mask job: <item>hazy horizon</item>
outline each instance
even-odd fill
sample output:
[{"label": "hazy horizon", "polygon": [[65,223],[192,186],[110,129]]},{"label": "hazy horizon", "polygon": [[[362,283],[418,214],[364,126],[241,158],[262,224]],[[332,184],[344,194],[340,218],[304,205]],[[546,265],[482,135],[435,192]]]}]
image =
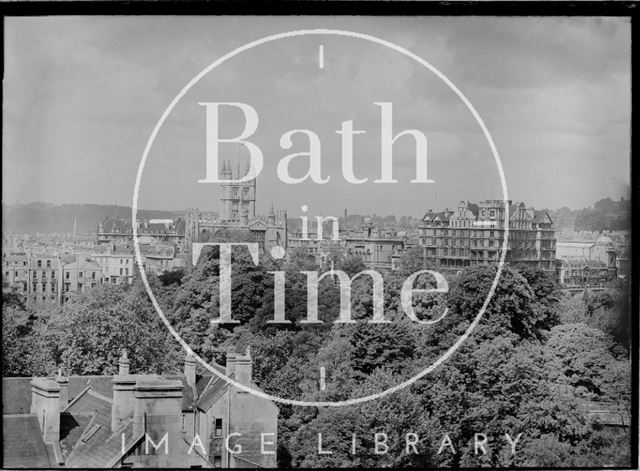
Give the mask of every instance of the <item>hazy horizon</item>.
[{"label": "hazy horizon", "polygon": [[[630,22],[623,18],[368,17],[95,17],[6,18],[5,35],[3,203],[49,201],[53,204],[131,204],[136,172],[149,135],[168,104],[187,82],[216,59],[250,41],[285,31],[316,28],[340,29],[369,34],[402,46],[433,64],[465,94],[485,122],[501,156],[510,199],[539,208],[586,208],[603,198],[628,197],[630,185]],[[341,215],[344,208],[356,214],[423,215],[427,209],[454,207],[459,200],[501,199],[501,190],[495,163],[481,130],[458,98],[434,75],[399,53],[360,39],[326,35],[287,38],[259,46],[230,59],[195,85],[169,116],[152,147],[140,187],[139,207],[175,212],[194,206],[217,212],[219,185],[197,183],[205,174],[205,114],[200,102],[243,102],[251,105],[260,116],[260,127],[250,139],[264,151],[265,167],[257,182],[257,214],[266,214],[272,204],[295,218],[306,203],[310,214]],[[428,137],[430,184],[412,184],[416,159],[410,137],[402,137],[394,147],[394,184],[374,184],[380,173],[380,120],[377,102],[393,102],[393,130],[420,129]],[[277,145],[285,131],[304,128],[316,131],[322,143],[322,174],[331,177],[329,184],[284,185],[276,176],[275,164],[286,155],[306,150],[305,136],[294,136],[290,151]],[[354,174],[370,180],[361,186],[347,183],[341,175],[341,147],[336,131],[344,120],[353,120],[354,128],[367,133],[354,136]],[[221,135],[238,135],[243,121],[237,109],[222,115]],[[222,158],[234,160],[239,151],[222,145]],[[305,168],[292,164],[292,174],[300,176]],[[323,46],[323,67],[319,67],[318,47]]]}]

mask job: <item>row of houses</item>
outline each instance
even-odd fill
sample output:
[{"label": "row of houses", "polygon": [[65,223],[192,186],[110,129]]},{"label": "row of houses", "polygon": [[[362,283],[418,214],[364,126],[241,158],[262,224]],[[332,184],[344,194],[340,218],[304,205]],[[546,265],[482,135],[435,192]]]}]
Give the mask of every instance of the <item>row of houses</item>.
[{"label": "row of houses", "polygon": [[[39,303],[48,302],[64,303],[75,296],[103,284],[131,284],[137,267],[133,248],[130,244],[109,243],[94,246],[85,253],[64,254],[48,253],[6,252],[2,258],[3,282],[29,302]],[[146,271],[157,273],[184,266],[184,259],[176,257],[176,248],[171,245],[140,245]]]}]

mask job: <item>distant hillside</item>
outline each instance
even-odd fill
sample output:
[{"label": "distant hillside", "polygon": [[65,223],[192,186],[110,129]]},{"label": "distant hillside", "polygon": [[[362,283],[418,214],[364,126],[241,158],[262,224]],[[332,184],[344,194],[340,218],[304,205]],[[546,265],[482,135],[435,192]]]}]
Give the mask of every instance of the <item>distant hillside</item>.
[{"label": "distant hillside", "polygon": [[600,232],[604,230],[629,230],[631,225],[630,212],[631,208],[630,201],[620,197],[620,201],[615,201],[610,198],[606,198],[596,202],[592,208],[586,208],[578,210],[572,210],[566,207],[553,211],[548,211],[554,223],[555,230],[566,229],[570,229],[574,231],[591,231]]},{"label": "distant hillside", "polygon": [[[122,206],[89,204],[66,204],[61,206],[43,203],[31,203],[25,205],[21,204],[11,205],[2,204],[2,212],[3,234],[18,233],[69,233],[73,231],[75,217],[77,221],[77,234],[95,233],[99,222],[106,217],[117,217],[130,219],[131,215],[131,208]],[[185,217],[185,212],[181,211],[139,210],[138,214],[141,219]]]}]

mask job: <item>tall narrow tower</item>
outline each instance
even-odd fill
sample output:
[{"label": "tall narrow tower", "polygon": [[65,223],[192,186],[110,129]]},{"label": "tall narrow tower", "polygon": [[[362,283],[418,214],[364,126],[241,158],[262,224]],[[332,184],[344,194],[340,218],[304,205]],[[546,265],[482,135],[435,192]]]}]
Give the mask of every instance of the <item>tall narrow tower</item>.
[{"label": "tall narrow tower", "polygon": [[[232,193],[231,184],[229,183],[221,183],[220,192],[221,190],[220,201],[220,214],[219,216],[221,221],[227,221],[231,220]],[[223,165],[220,174],[221,180],[232,180],[232,175],[231,164],[227,161],[223,161]]]},{"label": "tall narrow tower", "polygon": [[[242,183],[241,196],[242,212],[246,212],[249,221],[255,220],[256,185],[256,179],[254,175],[250,180]],[[244,175],[248,175],[250,171],[250,165],[248,161],[245,168]]]},{"label": "tall narrow tower", "polygon": [[[220,220],[227,223],[246,224],[255,219],[256,183],[255,177],[247,181],[235,183],[221,183],[220,210]],[[240,160],[240,156],[238,152],[237,170],[234,172],[230,161],[224,161],[220,176],[222,180],[238,180],[249,174],[250,166],[248,162],[243,173],[241,173]]]}]

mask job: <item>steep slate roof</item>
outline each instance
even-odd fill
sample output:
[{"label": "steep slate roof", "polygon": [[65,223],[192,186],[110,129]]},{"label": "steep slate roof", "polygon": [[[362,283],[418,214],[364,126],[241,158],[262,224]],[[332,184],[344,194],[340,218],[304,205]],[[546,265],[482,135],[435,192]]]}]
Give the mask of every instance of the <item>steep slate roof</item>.
[{"label": "steep slate roof", "polygon": [[111,412],[112,400],[95,392],[90,386],[65,409],[65,413],[74,418],[75,421],[80,422],[80,417],[91,414],[91,418],[83,430],[75,446],[69,442],[73,448],[67,457],[66,466],[73,467],[79,466],[84,467],[107,467],[113,459],[121,456],[120,444],[120,434],[114,434],[111,430]]},{"label": "steep slate roof", "polygon": [[117,232],[122,233],[131,233],[132,231],[131,226],[128,220],[122,219],[112,219],[107,217],[102,221],[100,222],[100,226],[102,226],[103,231],[109,233]]},{"label": "steep slate roof", "polygon": [[445,222],[449,221],[450,217],[446,211],[436,212],[428,211],[423,218],[424,221],[433,221],[436,217]]},{"label": "steep slate roof", "polygon": [[467,208],[471,211],[473,215],[477,217],[478,216],[479,208],[478,204],[474,203],[467,202]]},{"label": "steep slate roof", "polygon": [[534,216],[533,220],[537,223],[546,222],[552,221],[548,214],[546,210],[535,210],[534,212]]},{"label": "steep slate roof", "polygon": [[[218,377],[213,377],[198,400],[196,406],[198,409],[205,410],[209,409],[226,391],[229,385],[225,380]],[[233,374],[229,377],[233,380]]]},{"label": "steep slate roof", "polygon": [[67,459],[73,448],[87,428],[95,413],[78,413],[62,412],[60,418],[60,446],[65,460]]},{"label": "steep slate roof", "polygon": [[33,414],[27,415],[3,415],[3,468],[46,468],[57,467],[52,447],[45,444],[40,429],[37,416]]},{"label": "steep slate roof", "polygon": [[210,381],[212,377],[212,375],[206,375],[197,377],[196,384],[196,387],[197,397],[201,397],[200,396]]},{"label": "steep slate roof", "polygon": [[84,260],[78,260],[74,262],[65,265],[64,268],[66,270],[89,270],[100,271],[102,268],[95,262],[86,259]]},{"label": "steep slate roof", "polygon": [[[87,438],[86,442],[80,441],[78,445],[70,455],[65,465],[69,467],[94,468],[108,468],[112,467],[122,458],[121,441],[122,433],[125,437],[125,449],[129,448],[143,437],[145,433],[141,433],[136,436],[133,435],[133,423],[131,419],[120,429],[113,433],[110,431],[110,424],[101,425],[97,432]],[[91,431],[91,427],[98,424],[90,425],[89,431]]]},{"label": "steep slate roof", "polygon": [[31,377],[8,377],[2,379],[2,410],[3,414],[29,414],[31,405],[31,387],[30,383],[32,379]]},{"label": "steep slate roof", "polygon": [[[196,407],[204,412],[217,402],[223,394],[227,391],[230,386],[230,384],[225,380],[216,376],[212,378],[197,402]],[[264,392],[255,382],[251,381],[251,388],[260,392]],[[228,377],[231,379],[235,379],[235,375],[233,373]],[[277,409],[279,409],[275,403],[270,403]]]}]

